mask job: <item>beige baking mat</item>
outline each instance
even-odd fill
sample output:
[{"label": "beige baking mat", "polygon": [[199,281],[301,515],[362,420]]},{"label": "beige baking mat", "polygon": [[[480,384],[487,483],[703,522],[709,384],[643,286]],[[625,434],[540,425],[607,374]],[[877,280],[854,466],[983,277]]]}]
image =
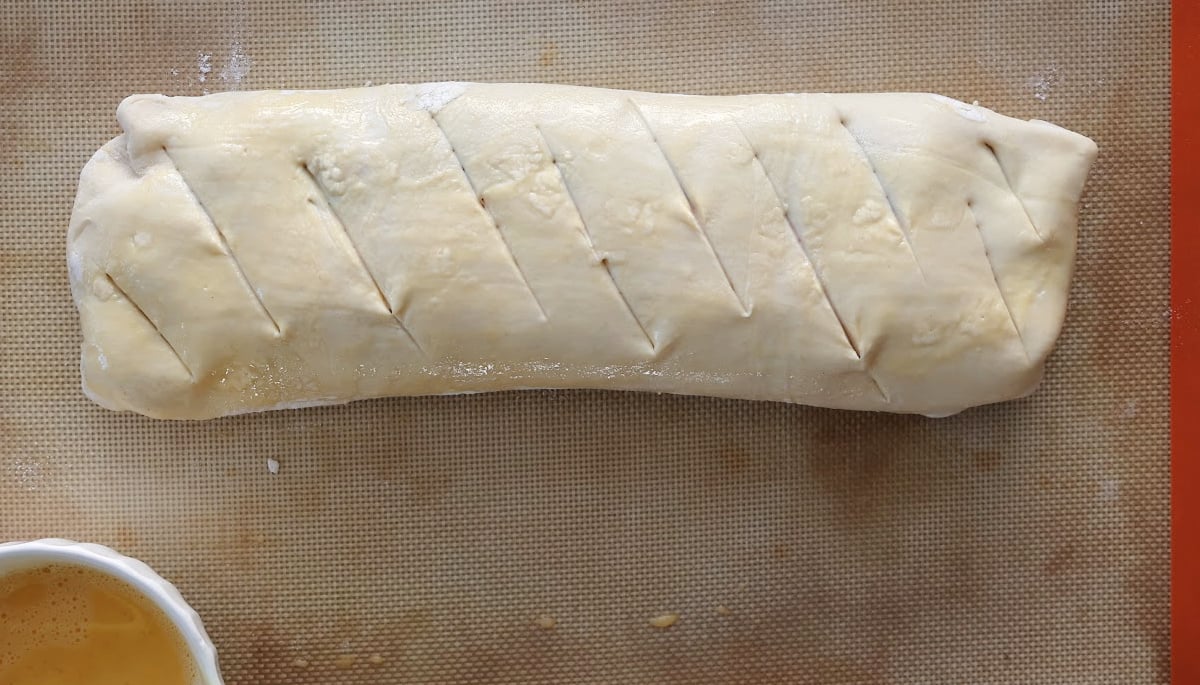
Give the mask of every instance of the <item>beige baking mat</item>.
[{"label": "beige baking mat", "polygon": [[[178,584],[206,620],[230,683],[1143,683],[1165,681],[1168,655],[1168,2],[908,2],[834,0],[788,3],[545,2],[391,3],[9,2],[0,7],[0,540],[63,536],[107,543],[146,560]],[[123,95],[139,92],[198,93],[236,88],[333,87],[448,79],[534,81],[715,94],[761,91],[932,90],[1025,118],[1044,118],[1092,136],[1102,150],[1083,205],[1080,254],[1067,325],[1041,391],[1031,398],[940,420],[836,412],[762,403],[599,392],[535,392],[376,401],[191,424],[157,422],[95,408],[79,392],[77,319],[68,294],[63,242],[78,173],[90,154],[117,131],[112,112]],[[647,624],[662,612],[681,617],[668,631]]]}]

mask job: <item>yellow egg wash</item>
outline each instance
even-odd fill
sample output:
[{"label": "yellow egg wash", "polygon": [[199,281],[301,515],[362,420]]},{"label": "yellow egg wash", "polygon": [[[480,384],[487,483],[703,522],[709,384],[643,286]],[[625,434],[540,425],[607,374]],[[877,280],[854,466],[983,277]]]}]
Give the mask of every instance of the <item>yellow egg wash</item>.
[{"label": "yellow egg wash", "polygon": [[193,685],[196,681],[196,672],[182,637],[163,611],[127,583],[99,571],[77,565],[57,564],[34,568],[0,577],[0,685]]}]

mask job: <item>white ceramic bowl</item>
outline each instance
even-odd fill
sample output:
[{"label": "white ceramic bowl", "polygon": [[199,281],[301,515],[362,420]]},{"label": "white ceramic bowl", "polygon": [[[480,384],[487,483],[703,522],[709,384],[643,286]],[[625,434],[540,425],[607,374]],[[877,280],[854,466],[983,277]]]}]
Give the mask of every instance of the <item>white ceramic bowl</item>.
[{"label": "white ceramic bowl", "polygon": [[196,668],[198,678],[197,685],[223,685],[214,646],[207,634],[197,613],[189,606],[176,588],[160,576],[145,563],[123,555],[105,546],[59,539],[44,539],[30,542],[0,543],[0,576],[52,563],[69,564],[85,566],[113,576],[131,585],[161,609],[176,627],[184,639]]}]

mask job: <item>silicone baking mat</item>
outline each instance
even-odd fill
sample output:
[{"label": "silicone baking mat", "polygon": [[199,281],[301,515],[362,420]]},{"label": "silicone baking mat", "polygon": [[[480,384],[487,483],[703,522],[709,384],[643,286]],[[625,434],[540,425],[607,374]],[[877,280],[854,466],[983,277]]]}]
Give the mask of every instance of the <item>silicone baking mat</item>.
[{"label": "silicone baking mat", "polygon": [[[106,543],[144,559],[174,581],[204,617],[230,683],[691,683],[1160,682],[1168,677],[1169,4],[1165,2],[878,2],[838,0],[787,3],[511,2],[10,2],[0,11],[0,540],[63,536]],[[431,80],[534,81],[711,94],[771,91],[933,91],[1025,118],[1044,118],[1094,137],[1101,151],[1084,199],[1079,256],[1066,327],[1041,391],[1029,398],[937,420],[700,398],[570,391],[383,400],[198,423],[166,423],[97,409],[79,393],[77,320],[67,287],[63,240],[79,170],[92,152],[117,132],[113,111],[122,96],[140,91],[191,94],[228,89],[324,87]],[[649,626],[649,618],[670,612],[680,617],[668,630]]]}]

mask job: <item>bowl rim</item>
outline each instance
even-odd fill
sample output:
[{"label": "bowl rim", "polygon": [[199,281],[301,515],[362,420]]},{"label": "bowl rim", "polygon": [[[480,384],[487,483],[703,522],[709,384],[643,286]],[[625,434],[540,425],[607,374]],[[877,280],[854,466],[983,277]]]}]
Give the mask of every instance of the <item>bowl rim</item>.
[{"label": "bowl rim", "polygon": [[199,685],[223,685],[214,644],[208,635],[198,614],[187,602],[177,588],[142,561],[122,554],[107,546],[58,538],[45,538],[36,540],[0,543],[0,576],[44,565],[57,563],[81,565],[110,575],[129,584],[163,611],[182,636],[195,666]]}]

